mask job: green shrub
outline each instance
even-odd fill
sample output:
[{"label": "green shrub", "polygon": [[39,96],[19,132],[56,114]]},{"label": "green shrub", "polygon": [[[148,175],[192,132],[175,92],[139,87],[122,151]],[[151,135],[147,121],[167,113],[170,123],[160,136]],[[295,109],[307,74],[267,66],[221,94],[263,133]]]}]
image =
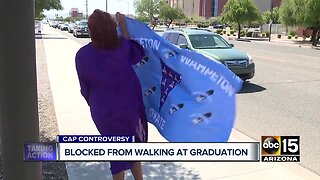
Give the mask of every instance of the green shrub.
[{"label": "green shrub", "polygon": [[244,30],[240,31],[240,37],[244,37],[245,36],[245,32],[243,31]]},{"label": "green shrub", "polygon": [[202,24],[203,28],[207,28],[211,25],[208,23],[204,23]]},{"label": "green shrub", "polygon": [[266,37],[266,33],[262,33],[261,35],[262,37]]},{"label": "green shrub", "polygon": [[209,23],[198,23],[197,26],[199,28],[208,28],[209,27]]},{"label": "green shrub", "polygon": [[298,35],[295,35],[295,39],[298,39]]},{"label": "green shrub", "polygon": [[270,36],[270,32],[265,32],[267,38],[268,37]]},{"label": "green shrub", "polygon": [[288,35],[287,39],[288,37],[288,39],[292,39],[292,35]]},{"label": "green shrub", "polygon": [[231,30],[230,33],[231,34],[233,35],[235,32],[235,30]]},{"label": "green shrub", "polygon": [[280,39],[281,38],[281,34],[279,34],[276,36]]},{"label": "green shrub", "polygon": [[217,34],[221,34],[223,30],[221,29],[217,29],[216,32]]},{"label": "green shrub", "polygon": [[295,36],[297,35],[297,32],[295,31],[289,31],[288,35]]},{"label": "green shrub", "polygon": [[226,34],[226,30],[223,30],[223,34]]}]

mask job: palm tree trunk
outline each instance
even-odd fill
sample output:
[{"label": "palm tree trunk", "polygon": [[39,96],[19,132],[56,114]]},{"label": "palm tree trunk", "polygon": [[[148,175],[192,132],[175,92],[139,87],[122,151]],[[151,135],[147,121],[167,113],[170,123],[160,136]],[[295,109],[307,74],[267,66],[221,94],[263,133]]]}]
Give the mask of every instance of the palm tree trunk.
[{"label": "palm tree trunk", "polygon": [[240,34],[241,30],[241,26],[239,22],[238,24],[238,39],[240,39],[241,33]]},{"label": "palm tree trunk", "polygon": [[314,42],[314,39],[315,41],[317,31],[316,28],[313,27],[312,30],[312,34],[310,42]]},{"label": "palm tree trunk", "polygon": [[313,40],[312,46],[313,44],[313,46],[317,46],[318,43],[320,38],[320,28],[318,28],[313,31],[316,31],[316,35],[314,39]]}]

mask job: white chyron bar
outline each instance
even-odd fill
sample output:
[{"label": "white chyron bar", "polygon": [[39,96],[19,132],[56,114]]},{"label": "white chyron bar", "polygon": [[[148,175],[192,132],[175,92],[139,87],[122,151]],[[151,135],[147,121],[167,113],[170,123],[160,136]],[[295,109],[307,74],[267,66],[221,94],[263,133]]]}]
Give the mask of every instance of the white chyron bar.
[{"label": "white chyron bar", "polygon": [[259,143],[244,143],[239,143],[59,143],[58,148],[59,160],[62,161],[231,161],[235,162],[240,161],[240,162],[249,161],[259,161],[260,156],[259,149]]}]

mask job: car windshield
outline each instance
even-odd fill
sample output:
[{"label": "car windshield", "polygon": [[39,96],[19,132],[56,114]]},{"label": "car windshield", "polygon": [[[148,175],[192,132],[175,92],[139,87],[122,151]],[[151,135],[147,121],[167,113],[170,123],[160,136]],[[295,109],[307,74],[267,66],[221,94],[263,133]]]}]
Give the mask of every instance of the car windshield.
[{"label": "car windshield", "polygon": [[209,34],[198,34],[196,35],[189,35],[189,38],[193,47],[196,49],[222,49],[231,48],[231,46],[221,37],[217,35]]},{"label": "car windshield", "polygon": [[81,22],[80,21],[79,26],[84,27],[88,26],[88,22]]}]

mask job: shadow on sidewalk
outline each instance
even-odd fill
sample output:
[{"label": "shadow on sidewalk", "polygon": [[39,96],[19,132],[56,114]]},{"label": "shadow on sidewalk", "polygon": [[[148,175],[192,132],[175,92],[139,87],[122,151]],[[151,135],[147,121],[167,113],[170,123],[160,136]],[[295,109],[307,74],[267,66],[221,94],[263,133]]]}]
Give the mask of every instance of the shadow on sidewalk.
[{"label": "shadow on sidewalk", "polygon": [[265,90],[267,89],[263,87],[259,85],[258,85],[248,82],[244,82],[242,88],[238,93],[238,94],[249,93],[253,93],[260,92]]},{"label": "shadow on sidewalk", "polygon": [[36,34],[35,37],[35,39],[68,39],[66,37],[58,36],[51,36],[47,34],[45,35],[41,34],[41,35]]},{"label": "shadow on sidewalk", "polygon": [[[142,162],[144,179],[149,180],[177,179],[200,179],[200,175],[192,171],[187,169],[176,163],[170,162],[147,162],[143,163]],[[109,169],[110,167],[108,162],[73,162],[71,163],[66,163],[67,165],[69,180],[82,180],[93,179],[98,180],[113,179]],[[126,173],[126,180],[132,180],[134,179],[129,169]]]}]

